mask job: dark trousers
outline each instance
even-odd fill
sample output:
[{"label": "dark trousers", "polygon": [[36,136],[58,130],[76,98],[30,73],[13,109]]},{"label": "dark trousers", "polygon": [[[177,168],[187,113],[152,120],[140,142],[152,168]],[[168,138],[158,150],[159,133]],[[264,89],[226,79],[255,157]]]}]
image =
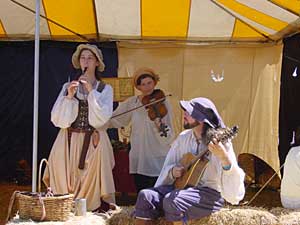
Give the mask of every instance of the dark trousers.
[{"label": "dark trousers", "polygon": [[143,189],[150,188],[154,187],[154,185],[158,177],[152,177],[139,174],[131,174],[134,176],[134,180],[136,188],[137,193],[139,193],[139,191]]},{"label": "dark trousers", "polygon": [[154,220],[160,217],[164,216],[167,221],[183,221],[185,224],[188,220],[195,219],[199,219],[203,217],[207,216],[214,212],[218,211],[222,208],[224,204],[224,200],[221,196],[220,193],[213,189],[206,187],[190,187],[186,189],[178,190],[180,189],[174,189],[174,185],[165,185],[154,188],[145,189],[139,192],[136,203],[135,208],[134,216],[137,218],[150,219]]}]

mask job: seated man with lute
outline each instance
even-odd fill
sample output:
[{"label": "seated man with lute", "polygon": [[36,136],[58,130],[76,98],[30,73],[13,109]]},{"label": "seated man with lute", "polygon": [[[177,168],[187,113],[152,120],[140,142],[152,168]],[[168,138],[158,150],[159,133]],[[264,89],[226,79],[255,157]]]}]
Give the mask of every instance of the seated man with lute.
[{"label": "seated man with lute", "polygon": [[245,193],[244,182],[245,173],[238,165],[231,141],[237,132],[237,127],[226,128],[214,105],[209,99],[200,97],[187,101],[180,101],[180,105],[184,111],[184,125],[185,131],[181,132],[174,142],[167,156],[162,170],[154,188],[144,189],[139,193],[136,204],[134,213],[136,225],[151,225],[156,218],[164,216],[170,224],[175,221],[181,221],[185,223],[189,220],[195,219],[199,219],[219,210],[224,206],[225,200],[232,204],[238,204],[243,198]]}]

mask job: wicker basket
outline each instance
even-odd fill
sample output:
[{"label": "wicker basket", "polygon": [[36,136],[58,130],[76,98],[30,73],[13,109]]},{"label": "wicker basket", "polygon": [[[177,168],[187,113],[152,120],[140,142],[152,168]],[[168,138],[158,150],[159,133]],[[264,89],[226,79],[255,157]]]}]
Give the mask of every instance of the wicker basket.
[{"label": "wicker basket", "polygon": [[27,192],[21,192],[16,194],[16,198],[18,202],[19,214],[20,219],[31,219],[37,221],[65,221],[69,218],[71,210],[73,198],[73,195],[65,195],[49,197],[41,196],[40,195]]},{"label": "wicker basket", "polygon": [[38,192],[20,192],[16,191],[12,196],[13,200],[11,200],[12,204],[12,209],[14,204],[14,199],[16,199],[17,207],[19,211],[19,217],[22,219],[31,219],[37,221],[66,221],[69,217],[71,212],[73,199],[74,196],[72,194],[58,195],[49,196],[46,194],[40,192],[41,184],[41,168],[44,161],[48,164],[46,159],[43,159],[40,164],[39,173],[39,177],[38,181],[39,183],[38,188]]}]

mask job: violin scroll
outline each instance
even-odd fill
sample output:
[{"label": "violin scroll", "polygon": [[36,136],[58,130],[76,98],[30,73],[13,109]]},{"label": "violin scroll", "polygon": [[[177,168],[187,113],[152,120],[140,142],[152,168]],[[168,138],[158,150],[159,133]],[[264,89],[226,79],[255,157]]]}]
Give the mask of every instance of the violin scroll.
[{"label": "violin scroll", "polygon": [[166,124],[162,122],[161,118],[156,118],[154,121],[160,133],[161,138],[162,137],[164,137],[162,136],[167,137],[167,133],[169,130],[168,126]]}]

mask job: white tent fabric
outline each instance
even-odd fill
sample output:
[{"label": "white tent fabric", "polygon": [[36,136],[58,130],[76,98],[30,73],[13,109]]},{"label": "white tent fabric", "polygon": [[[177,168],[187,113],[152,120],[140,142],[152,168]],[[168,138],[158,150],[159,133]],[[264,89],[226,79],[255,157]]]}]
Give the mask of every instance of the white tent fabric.
[{"label": "white tent fabric", "polygon": [[[299,16],[300,4],[298,0],[188,0],[184,1],[180,0],[112,0],[43,0],[41,6],[41,38],[55,40],[92,40],[96,41],[109,39],[116,40],[153,40],[202,42],[206,41],[233,42],[271,42],[280,40],[285,36],[299,30],[300,24]],[[0,5],[0,40],[27,39],[34,39],[34,23],[35,0],[1,0]]]},{"label": "white tent fabric", "polygon": [[[41,6],[40,38],[48,40],[91,41],[116,40],[119,44],[119,76],[132,76],[133,71],[141,66],[148,66],[154,68],[161,76],[160,87],[174,96],[170,98],[174,106],[175,126],[178,132],[181,128],[181,113],[178,107],[178,100],[202,96],[210,97],[215,102],[225,120],[228,125],[238,124],[240,128],[239,136],[234,140],[236,153],[252,153],[262,158],[276,170],[279,166],[277,153],[280,80],[282,50],[281,39],[299,31],[300,25],[299,13],[300,9],[300,0],[292,0],[160,0],[43,0]],[[34,40],[35,14],[35,0],[0,0],[0,41],[9,40]],[[211,74],[221,74],[224,69],[224,78],[223,82],[212,82]]]},{"label": "white tent fabric", "polygon": [[[278,126],[279,104],[282,45],[263,47],[219,47],[177,48],[170,48],[157,45],[152,47],[136,48],[126,45],[119,45],[119,76],[131,76],[136,69],[142,66],[148,66],[155,69],[160,76],[159,86],[167,94],[173,94],[170,98],[174,111],[174,122],[177,133],[182,129],[181,110],[178,104],[179,100],[184,99],[189,99],[201,96],[208,97],[214,101],[227,126],[237,125],[240,127],[238,137],[233,140],[235,147],[236,154],[249,153],[256,155],[268,163],[276,172],[279,168],[278,152],[277,148],[278,144]],[[224,70],[224,79],[220,82],[214,82],[211,75],[211,69],[216,73],[221,74]]]}]

